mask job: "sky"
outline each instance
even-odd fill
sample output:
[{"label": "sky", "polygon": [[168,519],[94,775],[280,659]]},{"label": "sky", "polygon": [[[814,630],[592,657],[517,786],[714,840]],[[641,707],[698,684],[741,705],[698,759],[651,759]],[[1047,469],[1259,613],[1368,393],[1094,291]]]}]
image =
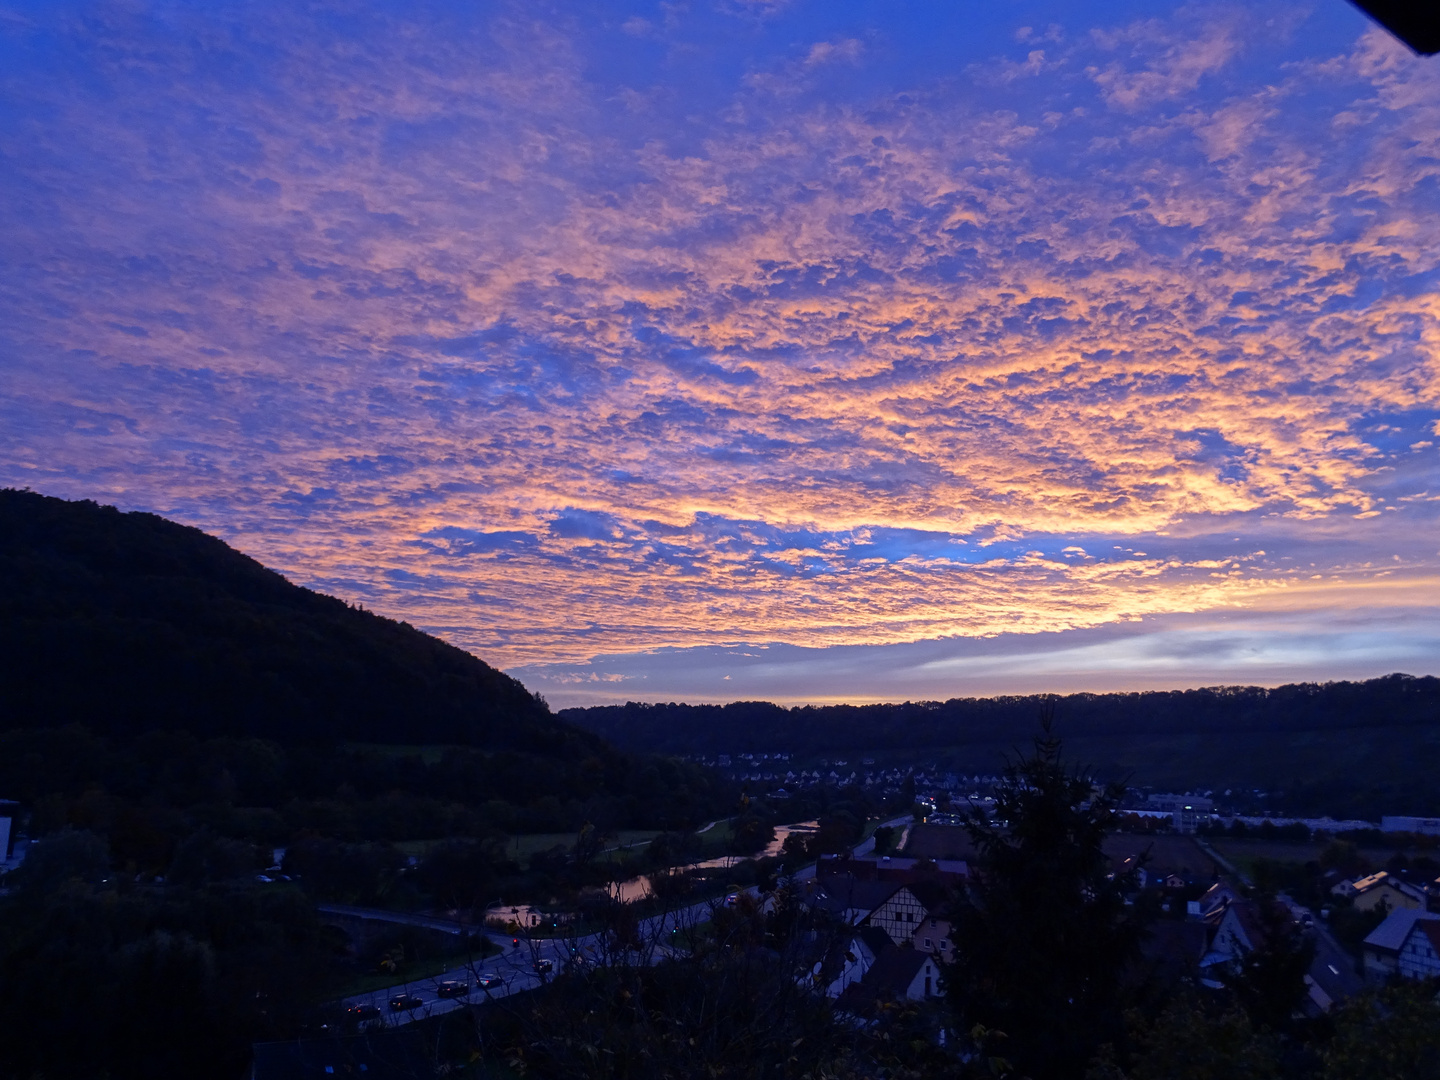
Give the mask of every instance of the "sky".
[{"label": "sky", "polygon": [[156,512],[209,531],[298,582],[425,628],[505,669],[558,706],[637,700],[824,702],[1302,681],[1440,671],[1440,60],[1417,57],[1346,3],[693,0],[671,3],[0,2],[0,484]]}]

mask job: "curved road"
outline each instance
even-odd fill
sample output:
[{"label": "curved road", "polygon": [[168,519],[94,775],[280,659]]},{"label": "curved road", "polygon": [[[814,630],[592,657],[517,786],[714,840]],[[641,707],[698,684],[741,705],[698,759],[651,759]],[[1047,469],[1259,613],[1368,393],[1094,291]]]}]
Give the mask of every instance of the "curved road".
[{"label": "curved road", "polygon": [[[369,1022],[397,1026],[486,1000],[496,1000],[539,987],[562,970],[575,954],[570,952],[572,945],[581,957],[594,954],[601,941],[599,934],[579,938],[521,939],[516,947],[513,936],[488,928],[468,926],[452,920],[338,905],[319,905],[319,912],[396,922],[457,934],[467,931],[481,935],[501,948],[501,952],[428,978],[406,982],[346,998],[342,1005],[371,1004],[380,1010],[382,1016]],[[639,927],[640,940],[647,943],[651,961],[671,953],[662,943],[669,931],[694,926],[706,920],[723,899],[715,898],[644,920]],[[472,989],[466,996],[455,998],[439,997],[438,990],[445,981],[463,982]],[[414,1010],[391,1010],[389,1000],[402,992],[421,1000]],[[801,881],[815,877],[814,863],[799,869],[792,877]],[[496,975],[501,984],[487,990],[477,986],[480,977]],[[874,850],[873,836],[855,847],[854,854],[859,857]],[[894,826],[910,821],[909,813],[881,824]],[[538,971],[545,961],[550,965],[546,972]]]}]

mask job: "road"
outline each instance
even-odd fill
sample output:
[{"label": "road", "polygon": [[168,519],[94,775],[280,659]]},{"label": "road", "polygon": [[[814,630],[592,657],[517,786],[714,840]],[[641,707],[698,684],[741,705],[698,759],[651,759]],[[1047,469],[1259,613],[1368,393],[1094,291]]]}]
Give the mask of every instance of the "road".
[{"label": "road", "polygon": [[[382,1017],[372,1022],[396,1026],[449,1012],[468,1004],[501,999],[542,986],[576,957],[593,956],[602,942],[599,934],[576,938],[517,938],[489,929],[480,932],[502,951],[428,978],[398,984],[347,998],[342,1002],[346,1007],[367,1004],[379,1009]],[[638,935],[643,942],[664,943],[672,930],[695,926],[709,919],[714,907],[724,901],[717,897],[641,921]],[[456,998],[439,997],[440,986],[447,981],[460,982],[472,988],[467,996]],[[416,1009],[393,1010],[389,1000],[404,992],[422,1002]],[[647,950],[652,960],[672,954],[670,949],[658,943]],[[487,989],[479,988],[480,979],[489,976],[499,977],[500,985]],[[343,914],[359,915],[367,909],[346,909]],[[543,974],[538,970],[546,961],[551,966]],[[409,922],[404,916],[386,921]],[[376,912],[371,917],[389,914]]]},{"label": "road", "polygon": [[[464,927],[454,921],[336,905],[321,905],[319,911],[362,918],[376,918],[455,933],[467,928],[501,947],[501,952],[428,978],[406,982],[346,998],[342,1003],[348,1007],[367,1003],[379,1009],[382,1016],[370,1022],[398,1026],[488,1000],[497,1000],[540,987],[572,961],[572,945],[580,954],[593,953],[601,941],[597,935],[574,939],[518,939],[488,928]],[[665,942],[673,929],[683,929],[707,921],[720,899],[711,899],[641,921],[639,939],[648,942]],[[445,981],[462,982],[473,989],[462,998],[439,997],[438,990]],[[403,992],[417,998],[422,1003],[413,1010],[391,1010],[389,1001]],[[498,976],[502,984],[488,989],[478,988],[478,979],[488,975]],[[803,881],[814,877],[816,869],[813,863],[797,871],[793,879]],[[857,857],[874,850],[873,836],[855,847]],[[908,813],[882,824],[894,826],[910,822]],[[669,948],[658,947],[651,950],[652,959],[670,955]],[[551,970],[542,975],[536,967],[547,960]]]}]

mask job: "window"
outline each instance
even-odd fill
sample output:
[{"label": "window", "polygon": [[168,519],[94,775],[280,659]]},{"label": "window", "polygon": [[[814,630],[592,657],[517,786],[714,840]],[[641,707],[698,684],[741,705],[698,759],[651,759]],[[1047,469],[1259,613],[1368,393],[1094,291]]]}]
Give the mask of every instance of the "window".
[{"label": "window", "polygon": [[924,942],[926,948],[928,949],[932,947],[932,940],[927,937]]}]

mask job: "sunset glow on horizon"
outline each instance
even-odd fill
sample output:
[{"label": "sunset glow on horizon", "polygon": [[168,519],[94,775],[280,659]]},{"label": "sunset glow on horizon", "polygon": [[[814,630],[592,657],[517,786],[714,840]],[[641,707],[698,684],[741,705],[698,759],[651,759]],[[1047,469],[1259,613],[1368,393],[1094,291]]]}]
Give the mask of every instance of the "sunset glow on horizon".
[{"label": "sunset glow on horizon", "polygon": [[559,706],[620,700],[870,700],[1440,673],[1440,60],[1419,58],[1346,4],[892,4],[746,0],[570,5],[3,4],[0,176],[0,484],[151,511],[203,528],[301,583],[423,627],[511,672]]}]

